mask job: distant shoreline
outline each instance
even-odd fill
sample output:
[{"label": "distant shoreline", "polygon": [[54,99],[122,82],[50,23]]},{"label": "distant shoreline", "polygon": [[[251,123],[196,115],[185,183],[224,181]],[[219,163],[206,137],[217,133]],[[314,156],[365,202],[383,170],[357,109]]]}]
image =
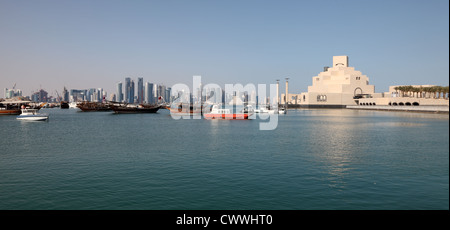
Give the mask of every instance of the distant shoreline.
[{"label": "distant shoreline", "polygon": [[345,107],[348,109],[363,110],[373,110],[384,111],[405,112],[416,112],[433,113],[437,113],[448,114],[449,112],[449,106],[386,106],[362,106],[354,105],[356,106],[351,105],[353,106],[349,106]]},{"label": "distant shoreline", "polygon": [[449,106],[444,106],[446,105],[440,106],[390,106],[386,105],[374,106],[362,106],[358,105],[340,106],[337,105],[333,106],[309,106],[305,107],[297,105],[295,106],[289,104],[288,109],[344,109],[361,110],[382,111],[405,112],[426,113],[445,114],[449,114]]}]

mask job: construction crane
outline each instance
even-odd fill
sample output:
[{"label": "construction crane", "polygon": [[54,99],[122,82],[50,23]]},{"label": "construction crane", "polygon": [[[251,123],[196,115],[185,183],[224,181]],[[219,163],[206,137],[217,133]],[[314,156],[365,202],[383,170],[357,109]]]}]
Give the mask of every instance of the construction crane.
[{"label": "construction crane", "polygon": [[57,95],[57,101],[60,102],[61,102],[61,97],[60,97],[58,92],[56,89],[55,91]]}]

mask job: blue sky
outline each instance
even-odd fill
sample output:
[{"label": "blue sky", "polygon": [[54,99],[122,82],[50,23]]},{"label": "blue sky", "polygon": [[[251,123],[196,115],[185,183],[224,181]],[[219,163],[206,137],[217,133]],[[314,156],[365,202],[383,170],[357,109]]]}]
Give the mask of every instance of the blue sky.
[{"label": "blue sky", "polygon": [[62,91],[63,85],[70,89],[102,88],[113,94],[115,83],[129,77],[155,83],[163,83],[168,86],[180,83],[192,85],[192,75],[201,75],[204,83],[228,84],[241,83],[265,84],[274,83],[276,79],[290,78],[289,90],[293,93],[304,92],[324,66],[332,65],[332,56],[348,55],[350,65],[369,77],[377,92],[387,91],[389,85],[406,84],[426,84],[449,85],[449,0],[330,1],[320,0],[316,1],[212,0],[148,0],[142,1],[84,0],[0,0],[0,90],[2,98],[4,88],[11,88],[15,83],[27,96],[41,87],[54,95],[54,90]]}]

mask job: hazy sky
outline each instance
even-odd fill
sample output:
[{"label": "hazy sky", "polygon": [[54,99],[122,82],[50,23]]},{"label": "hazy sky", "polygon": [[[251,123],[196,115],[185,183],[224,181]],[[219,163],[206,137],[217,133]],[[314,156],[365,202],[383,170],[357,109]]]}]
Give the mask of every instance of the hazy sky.
[{"label": "hazy sky", "polygon": [[0,0],[0,97],[4,96],[4,88],[12,88],[14,83],[28,95],[42,87],[53,96],[56,89],[61,93],[64,86],[70,89],[103,88],[109,93],[114,93],[116,83],[129,76],[136,81],[138,77],[143,77],[145,81],[171,86],[177,83],[192,84],[192,75],[201,75],[204,83],[242,83],[267,84],[290,76],[289,91],[293,93],[305,92],[312,83],[312,77],[323,71],[323,66],[332,66],[332,56],[348,55],[350,65],[369,77],[377,92],[387,91],[389,85],[406,84],[426,84],[449,85],[449,0],[386,0],[328,1],[238,0],[125,0],[121,1],[107,0]]}]

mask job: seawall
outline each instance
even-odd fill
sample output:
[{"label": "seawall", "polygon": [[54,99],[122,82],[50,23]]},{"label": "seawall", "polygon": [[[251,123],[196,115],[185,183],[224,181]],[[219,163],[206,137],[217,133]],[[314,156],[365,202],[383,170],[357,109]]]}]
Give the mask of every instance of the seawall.
[{"label": "seawall", "polygon": [[449,113],[449,106],[390,106],[386,105],[374,106],[364,106],[352,105],[345,108],[350,109],[371,110],[396,111],[415,112],[422,112],[441,113]]}]

